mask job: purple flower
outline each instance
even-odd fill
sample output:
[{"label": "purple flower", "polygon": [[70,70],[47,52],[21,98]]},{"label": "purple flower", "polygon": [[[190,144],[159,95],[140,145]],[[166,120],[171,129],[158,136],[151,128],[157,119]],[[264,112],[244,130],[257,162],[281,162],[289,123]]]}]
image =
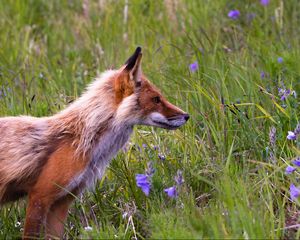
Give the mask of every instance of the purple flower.
[{"label": "purple flower", "polygon": [[283,95],[282,95],[280,99],[282,100],[280,101],[285,101],[287,99],[287,95],[285,94]]},{"label": "purple flower", "polygon": [[142,146],[145,150],[147,148],[147,144],[143,143]]},{"label": "purple flower", "polygon": [[191,72],[193,72],[197,71],[198,67],[198,63],[196,60],[195,62],[189,65],[189,68]]},{"label": "purple flower", "polygon": [[175,177],[175,181],[177,185],[182,185],[184,182],[183,175],[182,177],[182,172],[183,171],[179,170],[178,169],[177,174]]},{"label": "purple flower", "polygon": [[290,140],[296,140],[297,137],[295,133],[291,131],[288,131],[287,139]]},{"label": "purple flower", "polygon": [[136,177],[137,185],[140,185],[145,183],[148,182],[148,176],[144,174],[136,174]]},{"label": "purple flower", "polygon": [[156,150],[154,151],[159,150],[159,146],[155,145],[154,144],[153,149]]},{"label": "purple flower", "polygon": [[268,5],[270,1],[268,0],[262,0],[260,1],[261,5],[266,6]]},{"label": "purple flower", "polygon": [[278,63],[283,63],[283,58],[282,57],[278,57],[277,60]]},{"label": "purple flower", "polygon": [[300,189],[298,188],[293,184],[291,184],[290,187],[290,195],[292,200],[294,200],[300,196]]},{"label": "purple flower", "polygon": [[155,171],[154,167],[153,169],[153,164],[152,162],[148,162],[147,165],[146,174],[136,174],[136,183],[139,188],[143,191],[146,196],[148,196],[150,192],[151,186],[151,179]]},{"label": "purple flower", "polygon": [[176,186],[172,186],[172,187],[164,189],[164,190],[168,195],[170,198],[176,198],[177,197],[177,193]]},{"label": "purple flower", "polygon": [[163,161],[166,159],[165,155],[161,154],[158,154],[158,158]]},{"label": "purple flower", "polygon": [[296,158],[296,159],[291,162],[298,167],[300,167],[300,157]]},{"label": "purple flower", "polygon": [[265,72],[261,71],[260,74],[261,79],[264,79],[266,76]]},{"label": "purple flower", "polygon": [[283,95],[284,94],[286,90],[285,90],[285,86],[283,86],[284,88],[278,88],[278,91],[279,95]]},{"label": "purple flower", "polygon": [[283,88],[278,88],[278,93],[280,97],[281,100],[284,101],[286,100],[289,95],[294,94],[295,91],[293,91],[290,89],[286,89],[284,85]]},{"label": "purple flower", "polygon": [[288,166],[285,171],[286,174],[290,174],[296,170],[296,168],[291,166]]},{"label": "purple flower", "polygon": [[300,133],[300,123],[298,123],[294,131],[295,135],[299,135]]},{"label": "purple flower", "polygon": [[141,188],[141,189],[147,197],[149,195],[151,186],[149,179],[149,177],[147,175],[143,174],[136,174],[136,183],[139,188]]},{"label": "purple flower", "polygon": [[234,20],[238,19],[240,17],[240,13],[239,10],[231,10],[230,12],[229,10],[228,17]]},{"label": "purple flower", "polygon": [[293,131],[288,131],[287,139],[292,140],[296,140],[298,136],[300,133],[300,123],[298,123],[293,133]]}]

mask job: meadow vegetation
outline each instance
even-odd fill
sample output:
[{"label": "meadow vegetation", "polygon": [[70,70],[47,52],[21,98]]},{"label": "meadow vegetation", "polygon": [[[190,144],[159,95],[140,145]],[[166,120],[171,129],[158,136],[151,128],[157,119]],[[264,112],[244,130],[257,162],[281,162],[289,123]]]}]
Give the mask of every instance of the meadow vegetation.
[{"label": "meadow vegetation", "polygon": [[[72,1],[22,0],[1,0],[0,5],[0,116],[19,115],[48,116],[58,112],[79,96],[89,82],[102,71],[112,68],[119,68],[138,46],[143,46],[143,71],[154,84],[158,86],[169,100],[189,113],[191,117],[185,126],[175,131],[170,131],[145,127],[136,127],[130,143],[112,162],[103,179],[97,182],[95,191],[87,191],[75,201],[65,226],[65,238],[130,239],[157,238],[239,238],[250,239],[299,238],[299,201],[290,197],[290,184],[298,185],[299,174],[297,169],[291,174],[286,174],[285,170],[300,153],[300,141],[287,139],[288,131],[293,131],[299,121],[300,67],[300,1],[270,0],[267,5],[258,0],[167,0],[161,1],[139,0],[76,0]],[[26,199],[0,207],[0,238],[21,237],[24,222]],[[152,175],[150,194],[146,196],[136,183],[136,174],[144,174],[150,162],[155,171]],[[170,198],[164,189],[174,186],[178,170],[182,171],[184,182],[177,186],[177,197]],[[237,17],[227,14],[232,10],[239,10]]]}]

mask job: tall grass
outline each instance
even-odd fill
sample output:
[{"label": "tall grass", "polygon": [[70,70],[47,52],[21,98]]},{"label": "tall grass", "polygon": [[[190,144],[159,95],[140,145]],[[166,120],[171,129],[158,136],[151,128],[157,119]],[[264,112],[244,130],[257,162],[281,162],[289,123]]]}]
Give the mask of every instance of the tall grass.
[{"label": "tall grass", "polygon": [[[60,1],[9,0],[0,2],[0,115],[22,115],[45,116],[54,114],[80,95],[86,85],[101,71],[121,66],[137,45],[142,45],[144,54],[143,71],[163,92],[170,101],[189,112],[191,120],[181,130],[169,131],[144,127],[137,127],[126,152],[121,152],[112,162],[104,178],[98,182],[94,192],[88,191],[77,199],[71,210],[65,226],[65,238],[198,238],[299,238],[300,232],[296,225],[299,221],[299,204],[290,200],[288,189],[291,179],[285,176],[284,169],[299,152],[296,144],[286,140],[287,131],[294,129],[299,119],[299,97],[289,96],[285,102],[280,99],[277,89],[285,87],[300,93],[300,79],[299,31],[300,3],[296,1],[271,0],[269,6],[262,6],[259,1],[203,0],[145,1],[136,0],[120,1],[106,0]],[[0,209],[0,238],[20,237],[24,222],[26,200],[6,205]],[[153,161],[156,171],[153,177],[151,193],[147,198],[135,184],[135,174],[144,172],[148,161]],[[163,189],[172,186],[177,170],[182,170],[185,181],[177,199],[169,199]],[[242,15],[236,21],[226,17],[230,9],[239,9]],[[275,149],[270,148],[269,131],[273,125],[276,129]],[[189,70],[189,64],[196,61],[200,65],[195,73]],[[270,159],[270,151],[274,152],[276,158]],[[284,62],[278,63],[278,57],[282,57]]]}]

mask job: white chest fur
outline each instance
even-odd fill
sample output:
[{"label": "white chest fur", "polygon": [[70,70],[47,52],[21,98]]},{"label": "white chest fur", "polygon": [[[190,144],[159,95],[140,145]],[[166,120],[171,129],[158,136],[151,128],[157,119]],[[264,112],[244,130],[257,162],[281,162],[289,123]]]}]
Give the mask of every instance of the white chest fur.
[{"label": "white chest fur", "polygon": [[75,188],[80,185],[90,187],[94,186],[94,183],[103,176],[106,168],[111,160],[124,145],[128,141],[133,129],[132,127],[126,127],[117,131],[111,130],[104,134],[99,141],[93,150],[91,160],[89,164],[85,170],[72,180],[72,181],[67,187],[68,190],[71,191]]}]

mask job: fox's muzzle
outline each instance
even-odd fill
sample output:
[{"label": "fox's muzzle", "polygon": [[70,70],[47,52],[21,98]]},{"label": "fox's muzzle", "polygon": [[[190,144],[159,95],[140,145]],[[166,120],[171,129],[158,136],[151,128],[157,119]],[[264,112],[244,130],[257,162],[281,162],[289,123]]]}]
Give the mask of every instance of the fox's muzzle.
[{"label": "fox's muzzle", "polygon": [[170,127],[169,129],[176,129],[180,127],[185,124],[188,120],[190,116],[188,115],[190,114],[185,113],[183,114],[178,115],[168,118],[167,117],[168,123]]},{"label": "fox's muzzle", "polygon": [[185,113],[176,115],[168,118],[164,117],[162,114],[158,113],[155,112],[150,115],[150,118],[148,122],[147,120],[147,125],[149,125],[163,128],[171,130],[174,130],[180,127],[185,124],[188,120],[189,118],[189,114]]}]

